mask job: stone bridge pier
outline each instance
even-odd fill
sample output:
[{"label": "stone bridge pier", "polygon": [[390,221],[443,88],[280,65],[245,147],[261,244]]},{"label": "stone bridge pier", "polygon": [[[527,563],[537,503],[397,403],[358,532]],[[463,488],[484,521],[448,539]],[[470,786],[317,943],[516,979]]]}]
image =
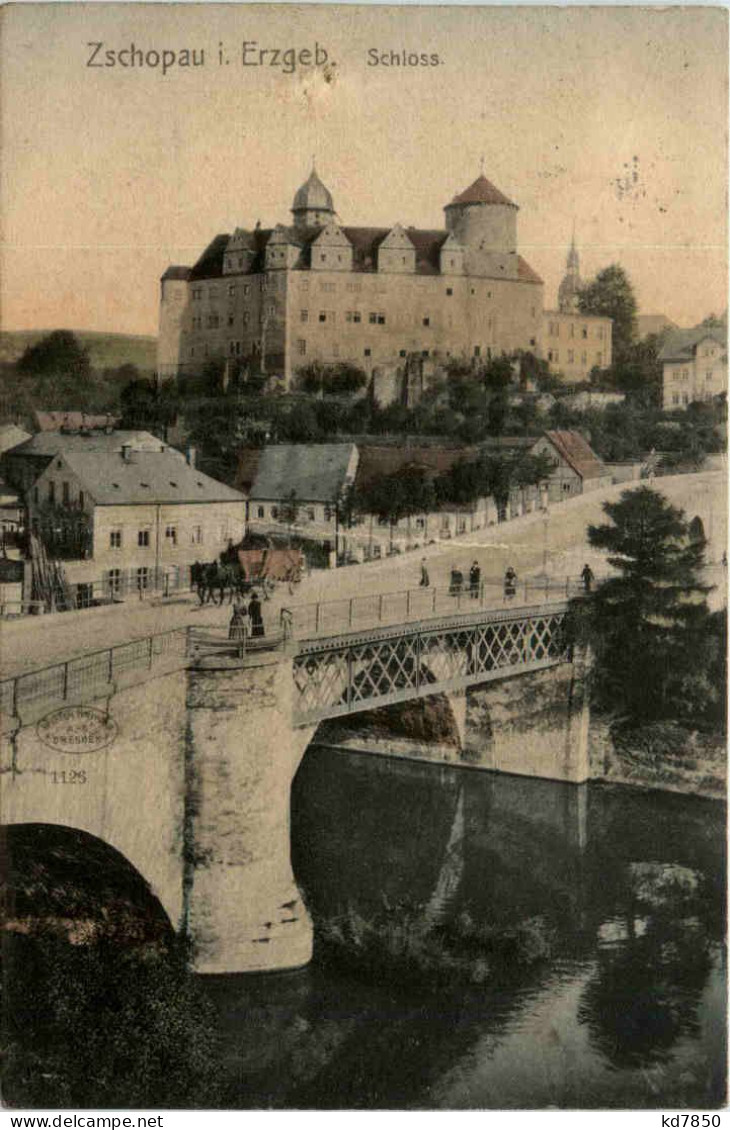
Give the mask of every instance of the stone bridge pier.
[{"label": "stone bridge pier", "polygon": [[186,754],[187,772],[185,827],[185,927],[193,945],[195,970],[203,973],[278,970],[304,965],[311,959],[313,936],[312,923],[294,880],[290,859],[289,813],[291,784],[315,727],[291,727],[293,683],[291,661],[279,656],[263,657],[244,669],[199,666],[188,673]]}]

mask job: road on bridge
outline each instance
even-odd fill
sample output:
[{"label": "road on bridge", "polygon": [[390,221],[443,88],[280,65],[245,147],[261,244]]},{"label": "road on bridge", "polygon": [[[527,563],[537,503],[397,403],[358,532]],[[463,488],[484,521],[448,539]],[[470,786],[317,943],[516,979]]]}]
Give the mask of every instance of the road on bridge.
[{"label": "road on bridge", "polygon": [[[510,563],[522,580],[542,573],[545,563],[552,578],[576,577],[587,560],[597,575],[608,571],[604,556],[587,548],[586,526],[601,522],[603,501],[616,499],[630,483],[570,499],[551,508],[547,522],[541,514],[530,514],[503,524],[380,561],[314,573],[303,581],[293,596],[283,588],[264,604],[265,624],[270,631],[278,627],[281,608],[418,587],[421,558],[426,557],[431,586],[447,589],[451,567],[457,567],[466,575],[473,560],[479,561],[483,580],[499,582]],[[176,627],[226,625],[230,616],[230,605],[200,607],[197,597],[180,595],[168,599],[130,600],[121,605],[3,622],[0,632],[0,664],[4,677],[51,664],[92,650],[106,648]],[[727,486],[723,471],[659,478],[652,485],[691,516],[701,514],[709,544],[708,559],[718,562],[727,543]],[[718,590],[712,602],[716,605],[724,600],[724,591]],[[494,587],[494,606],[502,605],[498,587]],[[718,584],[717,570],[712,571],[711,583]]]}]

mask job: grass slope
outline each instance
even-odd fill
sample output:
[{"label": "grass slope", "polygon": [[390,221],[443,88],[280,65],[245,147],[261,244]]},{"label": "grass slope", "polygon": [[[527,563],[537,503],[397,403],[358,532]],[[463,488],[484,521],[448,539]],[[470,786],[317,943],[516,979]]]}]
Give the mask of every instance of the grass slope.
[{"label": "grass slope", "polygon": [[[84,348],[88,349],[92,368],[99,370],[118,367],[126,363],[134,364],[141,370],[153,370],[155,366],[157,338],[149,336],[83,331],[73,331]],[[0,331],[0,362],[11,363],[19,359],[27,347],[34,344],[48,334],[51,330],[35,330],[31,331]]]}]

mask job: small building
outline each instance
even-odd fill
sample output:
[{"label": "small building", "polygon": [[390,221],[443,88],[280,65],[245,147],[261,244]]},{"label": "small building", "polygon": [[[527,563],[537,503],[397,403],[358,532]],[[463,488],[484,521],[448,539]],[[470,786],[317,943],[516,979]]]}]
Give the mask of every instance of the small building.
[{"label": "small building", "polygon": [[189,585],[191,563],[215,560],[232,543],[237,544],[245,533],[245,499],[242,494],[198,471],[172,449],[145,450],[126,445],[121,451],[67,450],[57,453],[37,478],[27,495],[30,531],[40,539],[48,559],[62,562],[64,577],[80,605],[155,588],[166,592]]},{"label": "small building", "polygon": [[110,428],[117,428],[120,418],[107,413],[101,414],[90,414],[80,411],[58,411],[36,410],[33,413],[33,419],[38,431],[89,430]]},{"label": "small building", "polygon": [[721,325],[716,327],[699,326],[688,330],[676,330],[668,335],[658,357],[663,367],[663,406],[665,410],[681,409],[693,402],[710,400],[728,391],[727,337],[727,325]]},{"label": "small building", "polygon": [[554,468],[548,480],[548,502],[555,503],[597,489],[612,485],[611,473],[594,452],[580,432],[570,430],[560,431],[546,431],[530,450],[533,455],[545,454],[554,461]]}]

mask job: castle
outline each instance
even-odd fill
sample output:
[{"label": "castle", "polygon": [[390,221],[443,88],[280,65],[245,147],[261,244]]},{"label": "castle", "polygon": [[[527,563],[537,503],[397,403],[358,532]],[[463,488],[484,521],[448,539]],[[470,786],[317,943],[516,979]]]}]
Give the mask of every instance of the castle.
[{"label": "castle", "polygon": [[[162,277],[157,373],[162,379],[201,371],[207,360],[217,358],[278,378],[283,387],[291,387],[298,369],[315,362],[330,364],[349,362],[364,370],[384,403],[403,393],[404,379],[451,359],[470,362],[524,349],[543,357],[543,281],[517,251],[517,206],[482,175],[444,207],[445,229],[425,230],[395,224],[392,228],[342,226],[332,196],[314,169],[293,197],[292,223],[265,230],[259,226],[216,236],[193,267],[169,266]],[[610,355],[610,320],[580,317],[582,324],[607,323]],[[584,372],[597,363],[595,348]]]}]

